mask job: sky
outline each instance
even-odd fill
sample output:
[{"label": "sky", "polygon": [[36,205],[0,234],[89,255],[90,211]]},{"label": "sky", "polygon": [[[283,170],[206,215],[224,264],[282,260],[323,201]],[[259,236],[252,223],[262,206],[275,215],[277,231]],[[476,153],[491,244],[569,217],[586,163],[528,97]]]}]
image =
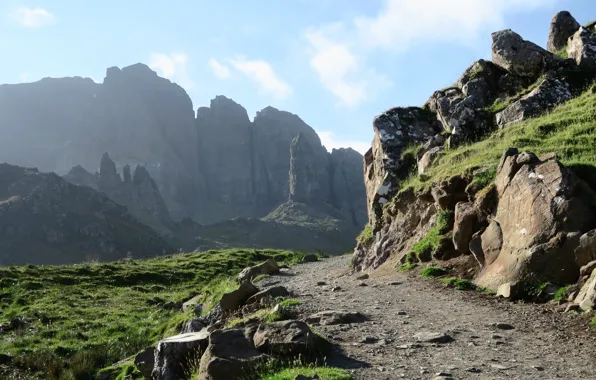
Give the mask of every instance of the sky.
[{"label": "sky", "polygon": [[243,105],[252,119],[258,110],[271,106],[297,114],[318,133],[327,149],[350,146],[364,154],[373,138],[372,117],[396,106],[422,105],[435,90],[451,85],[470,64],[481,58],[490,59],[491,33],[501,29],[512,29],[524,37],[544,47],[548,36],[550,21],[557,11],[569,10],[582,25],[596,18],[596,0],[209,0],[106,0],[98,1],[62,0],[1,0],[0,8],[0,83],[32,82],[45,77],[82,76],[102,83],[107,67],[122,67],[141,62],[146,63],[158,73],[185,88],[196,108],[207,105],[217,95],[224,95]]}]

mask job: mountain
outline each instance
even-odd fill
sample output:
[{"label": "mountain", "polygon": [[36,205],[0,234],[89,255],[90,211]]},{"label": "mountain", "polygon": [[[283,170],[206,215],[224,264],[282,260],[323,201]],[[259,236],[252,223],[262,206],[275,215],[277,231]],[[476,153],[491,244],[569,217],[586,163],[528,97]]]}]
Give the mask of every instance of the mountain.
[{"label": "mountain", "polygon": [[[362,155],[351,149],[335,149],[328,154],[314,130],[296,115],[270,107],[258,111],[252,122],[243,106],[223,96],[216,96],[207,107],[199,107],[195,114],[190,98],[181,87],[159,76],[143,63],[121,68],[108,68],[103,83],[98,84],[89,79],[77,77],[56,79],[46,78],[32,84],[0,85],[0,161],[27,167],[35,167],[44,172],[56,172],[75,184],[86,185],[105,193],[114,202],[127,206],[132,214],[161,233],[173,230],[172,224],[188,218],[203,226],[240,218],[251,220],[266,218],[268,223],[296,224],[298,218],[274,211],[290,201],[285,210],[295,209],[292,204],[302,204],[301,210],[324,210],[325,218],[336,219],[345,232],[345,242],[349,244],[367,220]],[[99,168],[100,174],[96,175],[99,160],[105,153],[113,164]]]},{"label": "mountain", "polygon": [[152,229],[141,223],[127,212],[126,208],[113,202],[103,194],[86,187],[72,185],[54,173],[42,173],[34,169],[29,169],[0,163],[0,265],[27,264],[64,264],[100,260],[114,260],[128,257],[150,257],[167,253],[172,251],[172,247]]}]

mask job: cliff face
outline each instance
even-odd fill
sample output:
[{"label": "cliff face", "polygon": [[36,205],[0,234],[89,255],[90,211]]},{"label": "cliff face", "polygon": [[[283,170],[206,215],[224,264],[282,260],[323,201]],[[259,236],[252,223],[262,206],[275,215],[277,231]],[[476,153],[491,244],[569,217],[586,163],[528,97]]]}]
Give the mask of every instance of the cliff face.
[{"label": "cliff face", "polygon": [[[378,116],[373,121],[374,138],[371,149],[365,156],[365,180],[367,191],[369,225],[359,239],[352,262],[356,271],[376,268],[387,263],[412,265],[433,261],[438,265],[445,261],[451,270],[505,296],[516,297],[537,283],[549,283],[561,286],[576,282],[576,291],[585,283],[596,262],[595,218],[596,184],[595,168],[596,150],[592,144],[595,97],[596,59],[587,46],[596,46],[596,34],[582,27],[565,11],[553,17],[548,51],[526,40],[509,29],[492,33],[492,62],[479,60],[467,69],[452,88],[436,91],[423,107],[396,107]],[[570,60],[553,54],[554,49],[565,49]]]},{"label": "cliff face", "polygon": [[[124,167],[144,167],[155,181],[173,220],[189,217],[200,223],[209,224],[237,217],[263,217],[290,199],[290,173],[291,159],[306,164],[310,172],[317,171],[313,184],[308,176],[293,185],[312,187],[312,191],[302,201],[307,203],[320,202],[331,204],[358,226],[363,226],[362,217],[351,217],[365,211],[364,186],[349,179],[361,175],[361,164],[353,151],[346,160],[341,158],[334,172],[333,156],[326,152],[314,130],[295,115],[269,107],[259,111],[252,122],[242,106],[223,96],[214,97],[209,107],[200,107],[195,114],[191,100],[182,88],[159,76],[145,65],[137,64],[125,68],[109,67],[102,85],[82,78],[44,79],[36,83],[0,86],[0,160],[62,174],[79,165],[87,172],[94,173],[97,169],[97,158],[107,151],[117,170],[124,173]],[[291,157],[291,143],[299,134],[308,150]]]}]

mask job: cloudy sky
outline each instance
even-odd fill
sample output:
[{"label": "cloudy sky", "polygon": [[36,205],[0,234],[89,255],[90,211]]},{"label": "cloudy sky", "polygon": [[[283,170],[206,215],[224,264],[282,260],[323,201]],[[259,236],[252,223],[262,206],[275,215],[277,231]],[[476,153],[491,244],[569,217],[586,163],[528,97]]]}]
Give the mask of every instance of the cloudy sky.
[{"label": "cloudy sky", "polygon": [[147,63],[159,74],[181,84],[192,98],[195,108],[206,104],[217,95],[226,95],[246,107],[251,117],[259,110],[269,105],[297,114],[317,131],[327,149],[349,145],[363,153],[372,139],[371,119],[392,106],[420,105],[436,90],[452,84],[466,67],[478,58],[490,58],[490,32],[509,27],[528,39],[545,46],[551,17],[560,9],[570,10],[582,25],[596,18],[596,0],[223,0],[106,0],[98,1],[62,0],[1,0],[0,5],[0,83],[31,82],[43,77],[84,76],[102,82],[107,66],[125,66],[139,62]]}]

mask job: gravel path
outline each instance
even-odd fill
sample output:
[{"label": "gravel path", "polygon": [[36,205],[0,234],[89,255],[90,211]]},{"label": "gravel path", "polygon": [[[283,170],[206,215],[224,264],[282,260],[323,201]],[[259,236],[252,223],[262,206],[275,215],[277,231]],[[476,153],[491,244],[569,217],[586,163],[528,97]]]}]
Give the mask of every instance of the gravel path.
[{"label": "gravel path", "polygon": [[[357,275],[348,275],[350,256],[341,256],[293,267],[283,274],[263,280],[260,287],[278,283],[287,287],[304,304],[300,306],[303,316],[326,310],[358,311],[367,316],[370,320],[355,324],[315,327],[341,350],[327,359],[330,365],[346,368],[352,370],[356,379],[436,379],[489,379],[596,379],[596,330],[587,326],[588,317],[556,312],[551,305],[517,304],[476,292],[446,288],[437,281],[423,279],[412,273],[373,273],[369,279],[357,280]],[[448,343],[435,343],[419,342],[415,335],[424,332],[447,334],[454,340]],[[510,324],[512,329],[497,328],[496,323]],[[316,285],[323,280],[327,285]]]}]

